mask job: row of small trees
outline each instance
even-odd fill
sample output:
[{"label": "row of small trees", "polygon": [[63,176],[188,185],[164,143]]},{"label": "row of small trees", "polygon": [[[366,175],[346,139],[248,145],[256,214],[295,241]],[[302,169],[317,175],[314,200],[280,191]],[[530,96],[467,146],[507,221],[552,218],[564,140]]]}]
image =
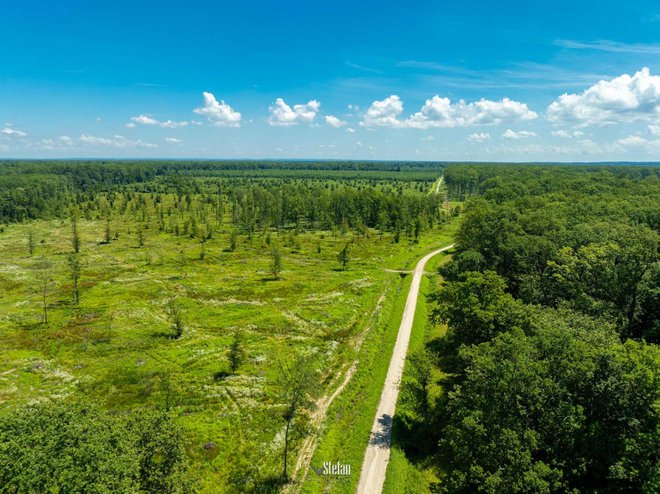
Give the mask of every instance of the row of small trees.
[{"label": "row of small trees", "polygon": [[[80,303],[80,280],[82,272],[80,257],[81,242],[76,216],[71,216],[71,240],[72,252],[67,255],[67,260],[72,288],[72,298],[75,305]],[[52,266],[47,260],[38,264],[38,283],[42,299],[43,323],[48,324],[48,304],[47,300],[53,280],[52,275]],[[279,280],[283,268],[282,251],[277,245],[271,245],[270,254],[271,259],[269,268],[274,280]],[[183,330],[178,309],[171,304],[167,309],[174,328],[174,338],[178,338],[182,335]],[[337,255],[337,259],[343,270],[347,269],[350,259],[348,242]],[[27,237],[28,252],[31,257],[35,251],[35,237],[33,231],[29,229]],[[104,236],[104,243],[110,243],[111,239],[110,220],[106,221]],[[137,239],[139,248],[144,247],[145,238],[142,228],[137,228]],[[237,235],[234,230],[230,238],[230,250],[235,250],[237,243]],[[204,260],[206,254],[203,242],[199,259]],[[320,244],[317,249],[320,253]]]}]

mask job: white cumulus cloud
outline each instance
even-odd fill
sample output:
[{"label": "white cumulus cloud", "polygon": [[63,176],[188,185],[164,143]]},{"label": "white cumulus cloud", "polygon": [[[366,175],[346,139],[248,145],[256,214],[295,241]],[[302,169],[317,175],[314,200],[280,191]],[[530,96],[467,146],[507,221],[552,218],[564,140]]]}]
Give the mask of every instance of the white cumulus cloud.
[{"label": "white cumulus cloud", "polygon": [[28,133],[15,129],[14,129],[8,126],[6,126],[0,132],[5,135],[12,137],[26,137]]},{"label": "white cumulus cloud", "polygon": [[122,148],[158,148],[156,144],[145,142],[141,140],[132,140],[120,135],[116,135],[111,138],[97,137],[86,134],[82,134],[78,140],[80,144],[90,146],[98,146]]},{"label": "white cumulus cloud", "polygon": [[213,125],[221,127],[240,127],[241,117],[241,113],[236,111],[229,105],[222,100],[218,102],[213,94],[209,92],[203,92],[203,106],[193,109],[194,113],[205,116]]},{"label": "white cumulus cloud", "polygon": [[537,136],[536,132],[528,131],[514,131],[511,129],[507,129],[502,135],[503,138],[510,139],[515,139],[515,140],[528,138]]},{"label": "white cumulus cloud", "polygon": [[73,144],[73,140],[68,136],[64,135],[56,138],[45,138],[40,140],[38,144],[35,143],[37,148],[40,147],[47,150],[62,150],[71,147]]},{"label": "white cumulus cloud", "polygon": [[166,142],[171,143],[181,143],[182,141],[180,139],[172,137],[166,137],[165,140]]},{"label": "white cumulus cloud", "polygon": [[602,125],[620,122],[630,122],[640,120],[654,120],[660,117],[660,76],[652,76],[646,66],[632,76],[624,74],[608,81],[602,80],[579,94],[563,94],[548,107],[547,113],[550,120],[556,122],[569,122],[582,125]]},{"label": "white cumulus cloud", "polygon": [[125,127],[131,128],[135,128],[136,124],[145,125],[154,125],[166,128],[172,128],[183,127],[187,126],[190,122],[184,121],[177,122],[170,120],[164,121],[160,121],[150,115],[140,115],[131,117],[131,122],[127,123]]},{"label": "white cumulus cloud", "polygon": [[368,127],[375,126],[399,127],[403,126],[403,122],[397,118],[403,111],[403,104],[398,95],[391,95],[380,101],[374,101],[365,113],[362,124]]},{"label": "white cumulus cloud", "polygon": [[394,94],[381,101],[374,101],[365,114],[362,125],[369,126],[387,126],[392,127],[426,129],[434,127],[464,127],[482,125],[494,125],[506,122],[523,121],[537,118],[537,114],[524,103],[505,98],[499,101],[495,101],[484,99],[468,103],[463,100],[454,103],[448,98],[436,95],[426,101],[420,110],[403,121],[398,117],[403,111],[403,104],[399,97]]},{"label": "white cumulus cloud", "polygon": [[330,115],[326,115],[324,118],[326,123],[332,127],[337,128],[341,127],[347,124],[347,122],[343,121],[340,119],[334,116]]},{"label": "white cumulus cloud", "polygon": [[481,132],[483,133],[473,133],[468,136],[468,141],[473,142],[483,142],[489,140],[490,140],[490,134],[486,132]]},{"label": "white cumulus cloud", "polygon": [[509,122],[529,120],[537,118],[537,114],[528,108],[527,104],[504,98],[499,101],[495,101],[484,99],[475,102],[467,103],[462,100],[452,104],[449,98],[442,98],[437,95],[426,101],[421,110],[410,117],[407,123],[409,127],[417,128],[440,127],[463,127],[479,125],[495,125],[504,122]]},{"label": "white cumulus cloud", "polygon": [[147,125],[155,125],[159,124],[159,121],[149,115],[141,115],[137,116],[131,117],[131,121],[132,121],[138,124]]},{"label": "white cumulus cloud", "polygon": [[305,104],[296,104],[291,107],[281,98],[277,98],[274,104],[269,107],[270,116],[268,120],[269,124],[273,126],[292,126],[301,123],[312,123],[319,111],[320,107],[320,103],[316,100],[311,100]]},{"label": "white cumulus cloud", "polygon": [[552,136],[569,139],[570,138],[578,138],[584,136],[584,133],[580,131],[569,131],[562,129],[554,131],[550,132]]},{"label": "white cumulus cloud", "polygon": [[168,120],[163,122],[162,123],[161,121],[160,126],[164,128],[171,128],[184,127],[186,126],[190,123],[186,121],[175,122],[177,121]]},{"label": "white cumulus cloud", "polygon": [[617,140],[616,143],[626,148],[636,148],[645,147],[648,141],[644,138],[640,136],[636,135],[631,135],[624,138]]}]

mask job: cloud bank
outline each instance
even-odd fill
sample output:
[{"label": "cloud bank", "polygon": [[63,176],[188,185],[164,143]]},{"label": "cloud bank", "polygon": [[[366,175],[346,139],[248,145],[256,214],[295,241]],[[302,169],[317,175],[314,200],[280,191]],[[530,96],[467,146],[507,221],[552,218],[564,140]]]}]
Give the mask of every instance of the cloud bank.
[{"label": "cloud bank", "polygon": [[402,120],[398,117],[403,113],[403,103],[397,95],[392,95],[382,101],[374,101],[365,113],[362,123],[365,127],[383,126],[387,127],[425,129],[434,128],[467,127],[483,125],[495,125],[507,122],[513,122],[531,120],[538,117],[537,113],[529,109],[528,105],[507,98],[497,101],[484,99],[474,102],[468,103],[463,100],[454,103],[448,98],[436,95],[426,101],[419,111]]},{"label": "cloud bank", "polygon": [[660,118],[660,77],[651,75],[649,69],[645,67],[633,75],[623,74],[608,81],[602,80],[579,94],[563,94],[547,108],[547,115],[549,120],[556,123],[567,123],[585,126],[590,125],[606,125],[620,122],[649,121]]}]

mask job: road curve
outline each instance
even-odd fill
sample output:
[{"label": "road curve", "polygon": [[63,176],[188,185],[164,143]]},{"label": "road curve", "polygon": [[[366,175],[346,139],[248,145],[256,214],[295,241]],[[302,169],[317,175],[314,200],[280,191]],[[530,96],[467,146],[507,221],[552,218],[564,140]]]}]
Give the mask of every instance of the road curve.
[{"label": "road curve", "polygon": [[444,251],[451,249],[453,244],[431,252],[423,257],[416,265],[398,334],[375,418],[372,427],[369,442],[367,446],[357,490],[357,494],[381,494],[383,486],[390,455],[391,427],[399,391],[398,387],[401,380],[411,333],[419,292],[420,284],[427,261],[432,257]]}]

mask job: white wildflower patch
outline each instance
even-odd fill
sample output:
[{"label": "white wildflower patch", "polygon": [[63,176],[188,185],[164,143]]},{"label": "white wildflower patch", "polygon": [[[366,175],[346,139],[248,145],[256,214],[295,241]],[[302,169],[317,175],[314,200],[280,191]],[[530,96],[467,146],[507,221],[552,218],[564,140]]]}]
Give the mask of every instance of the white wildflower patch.
[{"label": "white wildflower patch", "polygon": [[280,428],[269,445],[270,452],[281,450],[284,444],[285,430],[284,428]]},{"label": "white wildflower patch", "polygon": [[60,368],[54,368],[48,375],[48,377],[60,380],[65,383],[69,383],[74,381],[77,379],[73,375]]},{"label": "white wildflower patch", "polygon": [[336,352],[339,345],[339,341],[333,340],[328,343],[327,348],[325,354],[328,357],[330,357]]},{"label": "white wildflower patch", "polygon": [[295,325],[299,329],[307,331],[309,328],[309,323],[297,314],[290,311],[283,311],[282,313],[284,317]]},{"label": "white wildflower patch", "polygon": [[214,349],[205,347],[201,348],[196,348],[191,350],[190,354],[192,358],[197,358],[202,357],[206,355],[214,354],[218,353],[218,349]]},{"label": "white wildflower patch", "polygon": [[344,295],[344,293],[340,291],[329,292],[331,293],[321,294],[311,294],[306,297],[306,301],[314,302],[318,302],[322,303],[331,301]]},{"label": "white wildflower patch", "polygon": [[203,300],[203,305],[214,306],[237,305],[243,305],[262,306],[267,304],[266,302],[257,300],[240,300],[232,298],[221,300],[213,299]]},{"label": "white wildflower patch", "polygon": [[13,273],[21,269],[19,265],[7,263],[2,263],[4,264],[0,264],[0,273],[4,272],[9,273]]},{"label": "white wildflower patch", "polygon": [[90,381],[91,377],[80,379],[64,369],[58,366],[51,360],[29,359],[23,362],[23,370],[38,375],[48,385],[50,392],[48,396],[53,399],[63,399],[74,393],[78,385],[82,381]]},{"label": "white wildflower patch", "polygon": [[369,277],[363,277],[365,278],[361,278],[348,282],[348,285],[355,289],[360,289],[370,287],[375,285],[375,283],[371,281]]}]

